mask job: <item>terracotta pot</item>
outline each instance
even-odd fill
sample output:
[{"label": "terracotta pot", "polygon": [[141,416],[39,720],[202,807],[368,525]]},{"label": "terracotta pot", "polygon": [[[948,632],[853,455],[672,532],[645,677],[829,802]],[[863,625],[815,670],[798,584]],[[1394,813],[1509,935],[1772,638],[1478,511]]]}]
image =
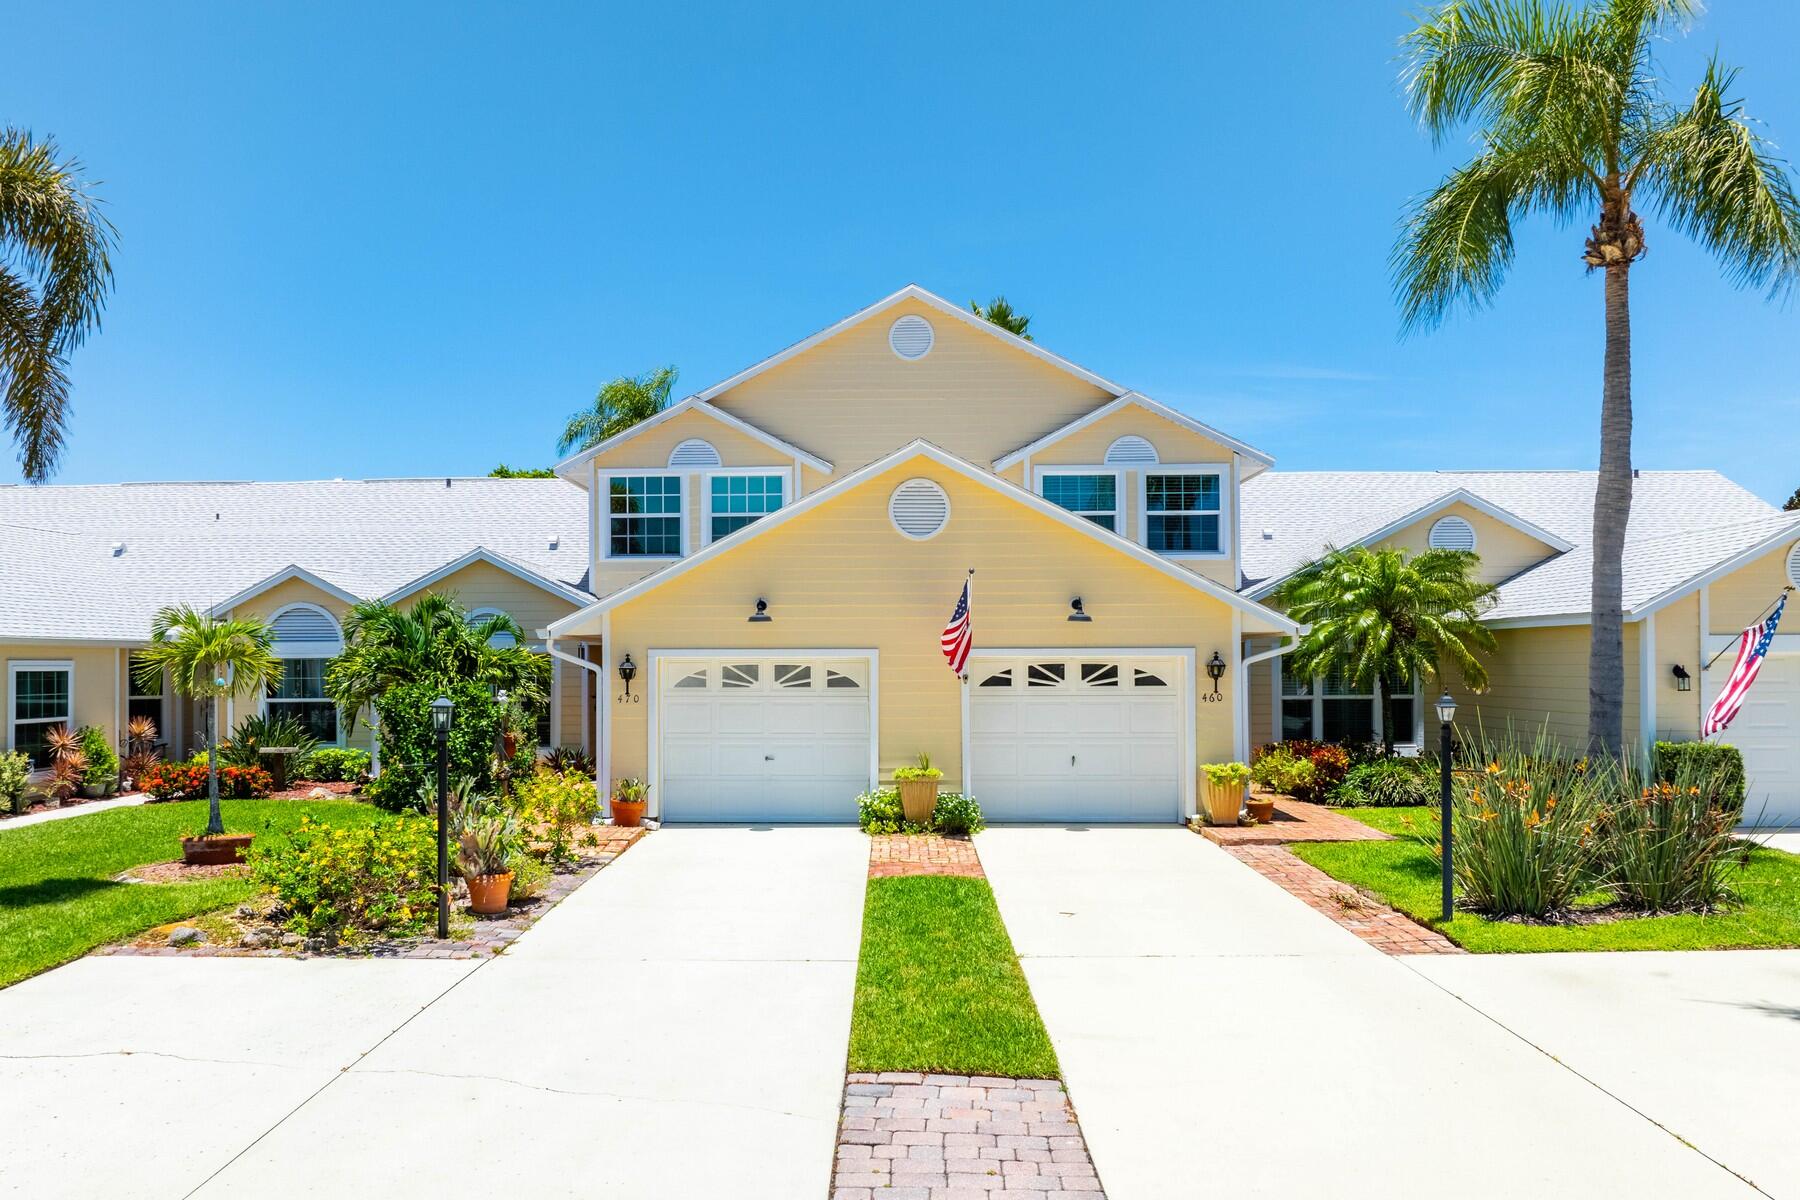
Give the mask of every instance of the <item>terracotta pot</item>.
[{"label": "terracotta pot", "polygon": [[913,779],[896,782],[906,820],[919,825],[929,825],[935,809],[940,783],[939,779]]},{"label": "terracotta pot", "polygon": [[510,759],[515,756],[518,746],[518,736],[515,732],[507,731],[502,736],[503,757]]},{"label": "terracotta pot", "polygon": [[1244,797],[1244,784],[1217,784],[1203,774],[1201,779],[1207,818],[1215,826],[1237,826]]},{"label": "terracotta pot", "polygon": [[252,843],[254,835],[225,835],[215,837],[183,838],[181,842],[185,865],[200,866],[230,865],[244,862],[245,852]]},{"label": "terracotta pot", "polygon": [[1259,824],[1267,824],[1273,821],[1275,805],[1274,799],[1267,797],[1259,797],[1252,795],[1246,803],[1246,807],[1251,817]]},{"label": "terracotta pot", "polygon": [[614,826],[635,828],[640,826],[646,811],[647,802],[641,801],[630,803],[615,800],[610,803]]},{"label": "terracotta pot", "polygon": [[465,878],[469,894],[469,908],[473,913],[485,915],[495,915],[507,912],[509,890],[513,876],[509,871],[498,874]]}]

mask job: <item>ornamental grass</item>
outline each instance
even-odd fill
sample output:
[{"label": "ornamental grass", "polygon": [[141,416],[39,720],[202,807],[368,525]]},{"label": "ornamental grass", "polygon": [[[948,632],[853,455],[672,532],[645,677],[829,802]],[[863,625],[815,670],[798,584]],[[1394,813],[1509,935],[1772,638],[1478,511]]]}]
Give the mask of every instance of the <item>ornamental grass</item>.
[{"label": "ornamental grass", "polygon": [[1724,772],[1698,767],[1678,771],[1676,781],[1645,784],[1609,807],[1598,825],[1601,852],[1599,865],[1603,883],[1622,905],[1648,912],[1691,912],[1711,910],[1738,898],[1730,880],[1748,861],[1750,844],[1733,836],[1740,803],[1732,793],[1734,783]]}]

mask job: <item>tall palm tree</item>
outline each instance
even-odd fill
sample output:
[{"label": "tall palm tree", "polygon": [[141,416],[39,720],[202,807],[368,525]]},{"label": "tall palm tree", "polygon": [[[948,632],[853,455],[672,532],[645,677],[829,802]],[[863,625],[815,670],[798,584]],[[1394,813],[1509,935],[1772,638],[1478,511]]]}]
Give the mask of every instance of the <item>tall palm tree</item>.
[{"label": "tall palm tree", "polygon": [[1034,340],[1027,331],[1031,320],[1030,316],[1015,311],[1003,295],[995,297],[984,306],[974,301],[970,301],[970,310],[979,317],[1027,341]]},{"label": "tall palm tree", "polygon": [[43,483],[54,472],[63,443],[70,387],[66,372],[68,356],[97,324],[112,278],[109,254],[115,239],[114,229],[98,209],[76,161],[62,159],[53,140],[36,140],[24,130],[4,126],[0,131],[0,420],[16,441],[24,479]]},{"label": "tall palm tree", "polygon": [[494,614],[471,621],[466,610],[451,595],[428,593],[406,610],[383,601],[366,601],[353,607],[344,621],[344,651],[326,668],[325,689],[353,729],[357,713],[396,685],[424,680],[469,679],[505,692],[529,710],[540,708],[549,701],[550,673],[548,659],[526,647],[524,631],[510,615]]},{"label": "tall palm tree", "polygon": [[1600,462],[1594,506],[1588,741],[1596,751],[1618,754],[1623,744],[1622,558],[1632,491],[1629,283],[1631,270],[1647,249],[1638,202],[1711,251],[1735,285],[1782,289],[1800,276],[1800,207],[1785,164],[1773,156],[1733,93],[1735,72],[1711,62],[1686,106],[1666,101],[1651,49],[1660,35],[1682,29],[1701,9],[1697,0],[1595,0],[1579,8],[1527,0],[1460,0],[1432,10],[1403,42],[1408,100],[1413,113],[1439,141],[1467,123],[1475,125],[1481,151],[1413,206],[1391,260],[1406,327],[1436,326],[1458,300],[1478,309],[1492,299],[1513,260],[1513,221],[1541,211],[1561,221],[1595,217],[1581,257],[1589,271],[1604,270],[1605,329]]},{"label": "tall palm tree", "polygon": [[1477,692],[1486,688],[1489,675],[1475,652],[1492,652],[1497,642],[1480,617],[1494,602],[1495,588],[1472,578],[1479,557],[1469,552],[1432,549],[1410,558],[1405,550],[1355,548],[1333,551],[1300,571],[1275,591],[1274,598],[1294,620],[1312,626],[1288,655],[1292,672],[1303,678],[1336,675],[1376,696],[1382,719],[1384,747],[1391,755],[1395,739],[1388,703],[1389,687],[1429,675],[1441,686],[1449,669]]},{"label": "tall palm tree", "polygon": [[585,449],[609,438],[660,412],[669,405],[673,388],[678,377],[677,367],[670,365],[640,376],[620,376],[603,385],[589,408],[571,415],[558,444],[558,453]]},{"label": "tall palm tree", "polygon": [[135,654],[134,678],[147,690],[159,687],[164,669],[177,692],[193,698],[211,700],[207,709],[209,818],[206,835],[224,834],[218,791],[218,753],[219,706],[223,697],[259,693],[280,682],[284,665],[272,652],[273,630],[259,619],[220,619],[185,605],[163,608],[152,618],[151,642]]}]

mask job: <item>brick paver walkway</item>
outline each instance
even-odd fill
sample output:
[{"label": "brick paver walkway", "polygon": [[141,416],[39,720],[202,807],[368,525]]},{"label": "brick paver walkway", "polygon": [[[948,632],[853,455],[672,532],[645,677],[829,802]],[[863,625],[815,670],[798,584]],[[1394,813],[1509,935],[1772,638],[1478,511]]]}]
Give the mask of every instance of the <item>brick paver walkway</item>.
[{"label": "brick paver walkway", "polygon": [[1227,846],[1227,852],[1368,943],[1390,954],[1460,954],[1466,952],[1446,937],[1418,924],[1403,914],[1336,879],[1279,846]]},{"label": "brick paver walkway", "polygon": [[870,848],[869,877],[876,878],[910,875],[946,875],[980,877],[984,875],[973,840],[969,838],[926,835],[893,834],[872,836]]},{"label": "brick paver walkway", "polygon": [[998,1200],[1065,1192],[1096,1198],[1104,1194],[1062,1084],[1053,1080],[1015,1080],[993,1077],[892,1072],[848,1075],[831,1200]]},{"label": "brick paver walkway", "polygon": [[1333,842],[1371,840],[1391,840],[1389,835],[1325,806],[1279,797],[1276,801],[1275,816],[1272,823],[1253,826],[1198,826],[1198,831],[1209,840],[1224,846],[1278,845],[1290,842]]}]

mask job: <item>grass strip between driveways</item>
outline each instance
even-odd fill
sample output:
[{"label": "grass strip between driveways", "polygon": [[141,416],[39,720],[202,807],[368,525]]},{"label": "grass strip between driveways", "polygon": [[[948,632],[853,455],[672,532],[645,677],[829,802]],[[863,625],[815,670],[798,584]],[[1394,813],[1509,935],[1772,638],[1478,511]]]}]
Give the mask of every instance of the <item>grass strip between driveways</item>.
[{"label": "grass strip between driveways", "polygon": [[1443,933],[1473,953],[1714,949],[1800,946],[1800,857],[1763,848],[1753,850],[1746,868],[1732,881],[1745,903],[1717,913],[1632,917],[1586,925],[1545,926],[1494,920],[1460,911],[1447,926],[1440,921],[1440,870],[1436,858],[1416,839],[1438,823],[1437,808],[1375,808],[1338,810],[1396,837],[1394,841],[1295,844],[1288,847],[1295,855],[1337,879],[1376,894],[1394,908]]},{"label": "grass strip between driveways", "polygon": [[[10,984],[148,928],[241,902],[254,890],[248,878],[219,877],[187,883],[124,883],[113,877],[133,867],[180,858],[179,838],[203,830],[207,817],[205,801],[194,801],[127,807],[12,829],[0,828],[0,987]],[[367,804],[345,801],[225,801],[221,803],[227,830],[262,835],[292,828],[305,812],[341,824],[387,820],[389,815]]]},{"label": "grass strip between driveways", "polygon": [[982,878],[917,875],[868,881],[849,1057],[850,1071],[917,1071],[1024,1078],[1059,1078],[1057,1059],[987,882]]}]

